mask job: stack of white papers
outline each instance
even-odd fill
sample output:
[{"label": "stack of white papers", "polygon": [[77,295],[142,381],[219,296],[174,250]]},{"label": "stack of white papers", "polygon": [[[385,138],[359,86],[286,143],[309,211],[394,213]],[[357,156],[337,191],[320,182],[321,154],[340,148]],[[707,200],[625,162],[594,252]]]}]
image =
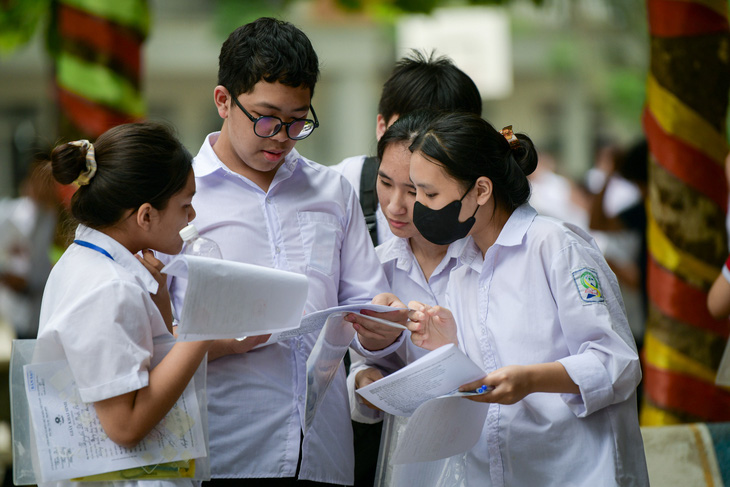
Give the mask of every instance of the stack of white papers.
[{"label": "stack of white papers", "polygon": [[489,404],[467,400],[462,396],[471,394],[457,392],[461,385],[483,378],[487,374],[454,345],[450,344],[442,346],[392,374],[356,391],[373,405],[388,413],[399,416],[410,416],[406,430],[398,441],[392,463],[397,464],[430,461],[449,457],[467,451],[473,447],[479,439],[488,410]]},{"label": "stack of white papers", "polygon": [[163,273],[187,279],[187,288],[177,331],[178,341],[189,341],[229,338],[238,338],[284,331],[299,327],[308,293],[308,281],[305,275],[255,265],[197,256],[179,255],[162,269]]}]

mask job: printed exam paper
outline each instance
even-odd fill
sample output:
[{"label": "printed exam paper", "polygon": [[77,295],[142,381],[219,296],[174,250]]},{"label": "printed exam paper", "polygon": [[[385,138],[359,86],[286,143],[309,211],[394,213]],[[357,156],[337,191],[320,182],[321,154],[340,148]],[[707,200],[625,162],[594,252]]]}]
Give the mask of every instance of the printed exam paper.
[{"label": "printed exam paper", "polygon": [[24,368],[26,390],[38,454],[40,472],[43,482],[61,480],[143,466],[153,466],[160,463],[204,457],[207,455],[199,409],[192,380],[168,414],[135,448],[128,449],[115,444],[104,432],[92,404],[82,402],[66,361],[27,364]]}]

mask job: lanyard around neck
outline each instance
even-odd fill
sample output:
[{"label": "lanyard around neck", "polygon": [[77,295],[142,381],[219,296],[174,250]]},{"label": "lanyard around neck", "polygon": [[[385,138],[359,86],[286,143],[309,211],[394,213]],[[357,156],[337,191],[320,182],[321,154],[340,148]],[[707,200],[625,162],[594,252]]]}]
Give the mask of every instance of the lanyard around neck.
[{"label": "lanyard around neck", "polygon": [[94,244],[87,241],[75,239],[73,243],[96,251],[104,255],[114,261],[114,259],[109,252],[102,248]]}]

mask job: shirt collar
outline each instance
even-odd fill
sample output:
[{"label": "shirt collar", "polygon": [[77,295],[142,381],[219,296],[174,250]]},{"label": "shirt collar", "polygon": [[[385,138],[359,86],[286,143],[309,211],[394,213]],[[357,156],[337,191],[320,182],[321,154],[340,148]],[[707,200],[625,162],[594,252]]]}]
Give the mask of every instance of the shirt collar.
[{"label": "shirt collar", "polygon": [[114,262],[118,264],[137,278],[138,281],[151,293],[157,293],[159,287],[158,283],[150,273],[127,248],[111,237],[99,231],[83,225],[79,224],[74,235],[76,239],[88,242],[101,248],[110,254]]},{"label": "shirt collar", "polygon": [[[413,266],[418,264],[407,239],[396,237],[393,238],[385,255],[385,262],[389,261],[396,260],[396,266],[400,269],[406,271],[410,270]],[[464,247],[467,243],[467,239],[461,239],[449,245],[446,254],[432,274],[437,274],[450,263],[452,259],[458,259],[462,252]]]},{"label": "shirt collar", "polygon": [[472,237],[466,237],[459,242],[463,242],[458,256],[459,264],[468,266],[477,271],[481,271],[483,259],[480,249],[473,240]]},{"label": "shirt collar", "polygon": [[504,247],[508,247],[520,245],[523,241],[528,229],[537,215],[537,212],[527,202],[514,210],[505,224],[497,238],[494,245],[498,245]]},{"label": "shirt collar", "polygon": [[[503,227],[493,246],[510,247],[522,244],[529,228],[538,213],[527,202],[514,210]],[[468,237],[459,257],[460,263],[468,266],[480,273],[483,263],[483,257],[481,251],[471,237]]]},{"label": "shirt collar", "polygon": [[[218,171],[233,173],[218,157],[213,148],[213,146],[217,141],[220,135],[220,131],[211,133],[207,136],[193,162],[196,177],[204,177]],[[284,162],[277,172],[277,179],[282,176],[287,177],[294,172],[297,165],[304,162],[299,153],[293,148],[286,156]],[[281,172],[286,170],[286,174]]]}]

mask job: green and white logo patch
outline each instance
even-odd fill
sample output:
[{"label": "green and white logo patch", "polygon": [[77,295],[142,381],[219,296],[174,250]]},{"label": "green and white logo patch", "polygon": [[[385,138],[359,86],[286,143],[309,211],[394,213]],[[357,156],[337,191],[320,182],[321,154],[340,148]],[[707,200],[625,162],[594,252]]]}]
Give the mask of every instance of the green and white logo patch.
[{"label": "green and white logo patch", "polygon": [[580,299],[584,302],[589,303],[599,303],[605,301],[598,276],[597,272],[593,269],[587,268],[583,268],[572,272],[572,275],[578,291]]}]

